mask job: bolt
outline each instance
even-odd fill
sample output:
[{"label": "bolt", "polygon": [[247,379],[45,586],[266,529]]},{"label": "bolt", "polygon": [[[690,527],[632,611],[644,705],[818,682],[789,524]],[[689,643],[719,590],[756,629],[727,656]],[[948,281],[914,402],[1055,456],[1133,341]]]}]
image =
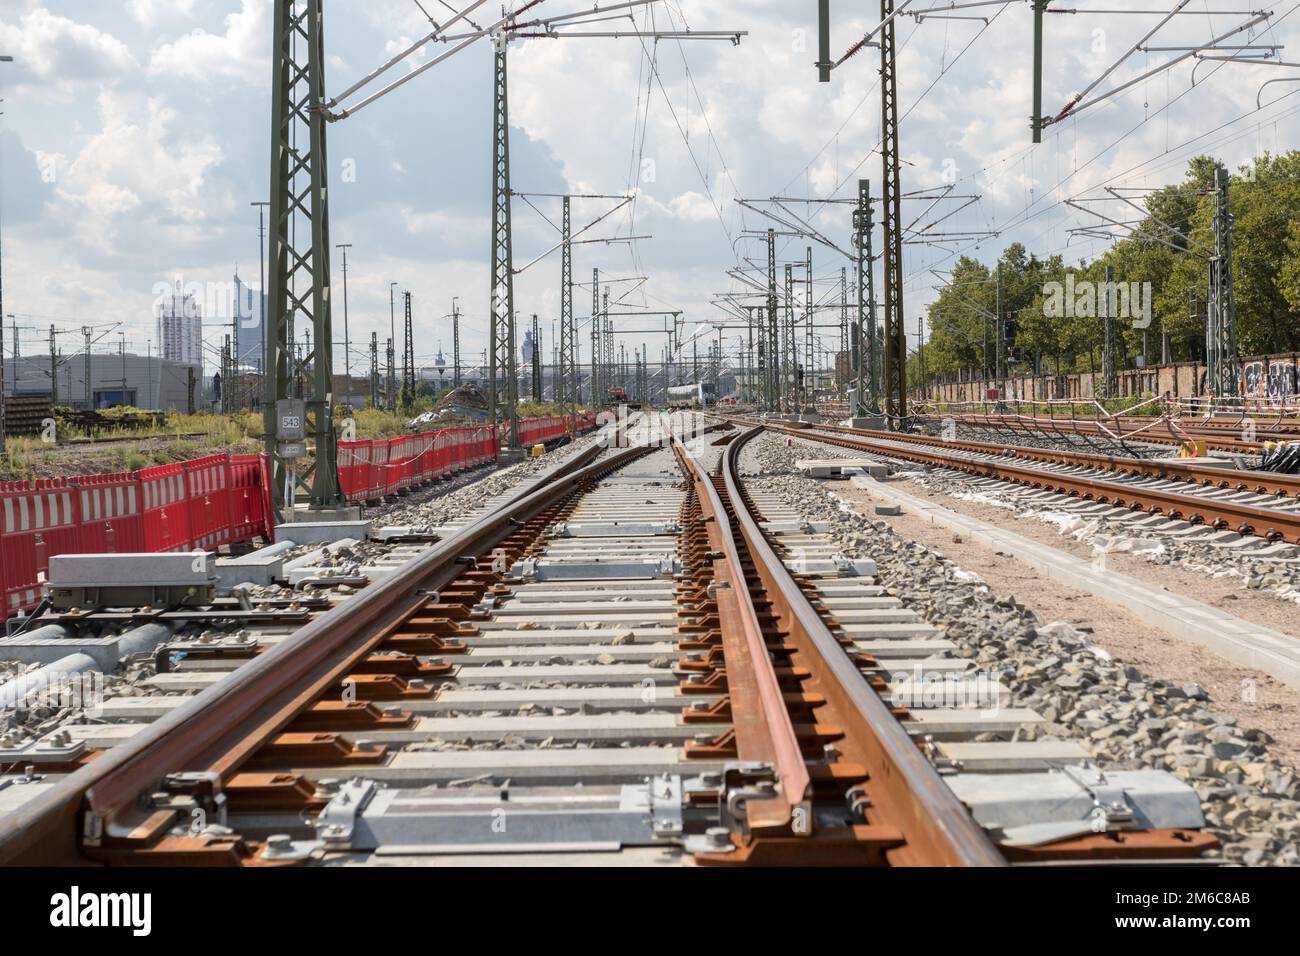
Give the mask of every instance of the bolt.
[{"label": "bolt", "polygon": [[711,847],[719,849],[730,847],[732,844],[730,831],[724,827],[710,827],[705,832],[706,839]]}]

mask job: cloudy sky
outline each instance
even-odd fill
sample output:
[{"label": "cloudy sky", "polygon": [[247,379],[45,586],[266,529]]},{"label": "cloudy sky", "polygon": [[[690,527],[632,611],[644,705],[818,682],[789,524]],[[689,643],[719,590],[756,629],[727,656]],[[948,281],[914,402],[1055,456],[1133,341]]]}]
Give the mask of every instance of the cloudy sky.
[{"label": "cloudy sky", "polygon": [[[235,269],[256,286],[259,251],[255,202],[269,195],[271,0],[0,0],[0,76],[0,210],[4,231],[4,307],[24,327],[96,325],[115,346],[119,327],[139,350],[153,333],[151,309],[159,282],[227,283]],[[769,224],[734,199],[852,197],[862,175],[880,192],[878,52],[865,48],[822,84],[816,83],[816,3],[748,0],[664,0],[652,13],[657,29],[748,30],[743,43],[624,39],[532,39],[510,45],[512,176],[516,191],[636,194],[635,202],[591,230],[590,236],[652,236],[634,243],[579,246],[575,252],[576,313],[586,322],[593,266],[610,279],[649,278],[611,285],[627,308],[684,309],[689,324],[725,320],[714,295],[743,289],[727,271],[764,255],[751,231]],[[930,195],[951,185],[949,199],[905,202],[905,220],[944,234],[906,247],[908,331],[958,253],[990,259],[1010,241],[1071,259],[1096,255],[1102,243],[1069,235],[1086,220],[1063,201],[1097,194],[1103,185],[1151,188],[1179,178],[1190,156],[1210,152],[1234,166],[1297,142],[1300,83],[1261,85],[1297,70],[1209,61],[1189,60],[1051,128],[1036,148],[1029,141],[1032,21],[1026,0],[961,9],[961,18],[903,16],[898,24],[904,189]],[[371,330],[388,336],[390,281],[412,291],[419,362],[450,348],[450,301],[459,296],[465,353],[476,358],[487,341],[492,49],[484,40],[425,73],[378,103],[329,128],[332,241],[350,243],[348,285],[353,367],[365,365]],[[1106,0],[1053,0],[1064,13],[1047,17],[1045,111],[1052,114],[1124,56],[1161,17],[1086,12],[1116,5]],[[326,4],[327,90],[339,92],[430,29],[415,0],[353,0]],[[1246,22],[1251,2],[1193,0],[1149,45],[1180,48],[1204,43]],[[517,310],[541,315],[547,355],[559,302],[558,252],[525,270],[516,281]],[[558,201],[540,198],[514,205],[517,269],[555,243]],[[1223,43],[1286,46],[1296,40],[1299,4],[1282,3],[1270,20]],[[875,21],[876,3],[836,0],[832,49],[837,57]],[[789,205],[847,250],[848,207]],[[837,302],[842,254],[814,248],[816,298]],[[1180,54],[1145,50],[1129,57],[1095,92],[1123,84]],[[575,227],[609,210],[608,201],[574,203]],[[341,264],[334,256],[335,338],[342,343]],[[806,239],[782,239],[780,259],[803,261]],[[591,4],[545,0],[532,14],[573,12]],[[1169,11],[1176,0],[1145,0],[1133,8]],[[421,0],[436,20],[448,13],[438,0]],[[27,331],[23,351],[41,348],[37,331]],[[940,6],[939,0],[913,0],[914,11]],[[586,29],[627,28],[628,19]],[[656,357],[663,339],[644,336]]]}]

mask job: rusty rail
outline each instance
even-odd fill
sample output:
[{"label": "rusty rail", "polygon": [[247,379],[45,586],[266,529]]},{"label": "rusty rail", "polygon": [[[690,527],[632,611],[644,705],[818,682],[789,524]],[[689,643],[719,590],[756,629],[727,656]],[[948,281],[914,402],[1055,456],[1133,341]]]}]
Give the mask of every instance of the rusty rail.
[{"label": "rusty rail", "polygon": [[439,543],[430,552],[303,627],[290,638],[231,673],[131,738],[60,781],[48,793],[0,819],[0,865],[47,865],[86,861],[80,839],[124,838],[146,841],[165,833],[174,822],[174,811],[142,811],[140,801],[167,774],[202,769],[226,779],[256,750],[336,682],[377,645],[392,628],[428,601],[427,595],[466,573],[465,569],[529,517],[594,478],[650,451],[645,447],[627,448],[594,463],[602,448],[594,445],[519,491],[511,500]]},{"label": "rusty rail", "polygon": [[[1150,444],[1179,446],[1188,438],[1203,440],[1208,449],[1239,454],[1259,455],[1264,440],[1296,440],[1295,432],[1257,430],[1250,440],[1231,436],[1233,428],[1226,424],[1175,421],[1168,424],[1177,426],[1180,433],[1137,430],[1151,424],[1151,420],[1116,419],[1114,423],[1121,428],[1128,424],[1131,428],[1114,433],[1115,438]],[[1022,416],[957,414],[924,416],[926,421],[935,422],[948,418],[958,423],[981,428],[1004,428],[1012,430],[1050,432],[1110,437],[1111,433],[1097,421]]]},{"label": "rusty rail", "polygon": [[1300,514],[1276,509],[1261,508],[1157,489],[1144,488],[1112,481],[1061,474],[1007,462],[981,462],[954,457],[944,449],[925,450],[899,441],[891,434],[888,441],[819,434],[814,431],[769,425],[772,430],[806,439],[933,466],[943,467],[1113,505],[1117,507],[1162,514],[1171,519],[1206,524],[1268,539],[1300,544]]},{"label": "rusty rail", "polygon": [[677,459],[694,484],[713,551],[713,573],[727,674],[727,688],[739,759],[767,763],[775,770],[779,784],[777,795],[768,800],[750,800],[747,809],[748,825],[754,830],[786,828],[797,821],[799,827],[811,825],[810,776],[771,659],[735,539],[730,531],[730,515],[711,477],[684,450],[675,436],[672,444]]},{"label": "rusty rail", "polygon": [[886,703],[862,675],[765,537],[759,524],[746,505],[738,467],[741,448],[763,430],[756,426],[726,445],[722,462],[723,481],[756,576],[790,640],[795,646],[797,662],[811,672],[808,689],[823,695],[846,735],[837,745],[846,760],[861,763],[867,770],[867,787],[872,803],[867,819],[873,824],[898,830],[903,844],[885,852],[889,862],[900,865],[1003,866],[1006,860],[909,737]]},{"label": "rusty rail", "polygon": [[[1151,460],[1072,451],[1045,449],[963,439],[959,440],[942,440],[942,447],[1075,466],[1091,467],[1123,474],[1142,475],[1164,479],[1185,481],[1208,487],[1233,489],[1287,497],[1300,497],[1300,476],[1248,470],[1230,470],[1197,464],[1194,458],[1175,462]],[[923,445],[936,446],[936,440],[931,437],[822,424],[814,426],[814,430]]]}]

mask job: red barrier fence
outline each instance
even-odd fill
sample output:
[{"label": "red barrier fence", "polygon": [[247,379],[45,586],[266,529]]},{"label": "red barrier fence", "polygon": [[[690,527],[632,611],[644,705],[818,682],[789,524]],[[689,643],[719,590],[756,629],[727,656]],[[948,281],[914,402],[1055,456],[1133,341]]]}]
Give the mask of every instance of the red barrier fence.
[{"label": "red barrier fence", "polygon": [[[266,459],[261,455],[216,455],[131,472],[25,482],[0,482],[0,619],[36,606],[51,556],[66,553],[96,554],[207,550],[257,537],[272,540],[276,520]],[[338,469],[342,491],[352,501],[371,501],[496,459],[498,444],[490,426],[441,430],[386,440],[339,442]],[[564,417],[556,416],[520,421],[520,438],[525,447],[562,438],[566,431]],[[577,432],[585,432],[596,425],[593,412],[577,416]]]},{"label": "red barrier fence", "polygon": [[[499,444],[489,425],[426,432],[389,439],[377,439],[338,443],[337,463],[341,489],[350,502],[374,501],[495,460]],[[562,438],[566,433],[565,416],[549,416],[540,418],[519,420],[520,442],[526,448]],[[576,431],[581,434],[595,426],[595,413],[585,412],[577,416]],[[507,426],[498,426],[501,436]]]},{"label": "red barrier fence", "polygon": [[266,462],[262,455],[218,455],[126,473],[0,484],[0,597],[4,598],[0,619],[38,604],[41,581],[48,572],[49,557],[65,553],[111,553],[205,550],[259,536],[271,540],[274,520]]}]

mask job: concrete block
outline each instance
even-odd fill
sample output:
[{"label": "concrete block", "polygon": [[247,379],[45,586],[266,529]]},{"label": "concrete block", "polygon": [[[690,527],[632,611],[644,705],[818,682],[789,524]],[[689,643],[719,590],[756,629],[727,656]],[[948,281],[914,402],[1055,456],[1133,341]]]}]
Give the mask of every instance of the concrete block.
[{"label": "concrete block", "polygon": [[897,504],[890,504],[888,505],[876,505],[874,509],[874,513],[879,516],[898,516],[902,514],[902,507]]},{"label": "concrete block", "polygon": [[268,586],[283,579],[285,558],[281,555],[273,555],[260,557],[255,553],[237,558],[218,558],[216,562],[217,584],[218,591],[229,591],[240,584],[250,584],[260,586]]},{"label": "concrete block", "polygon": [[330,508],[313,508],[304,504],[295,507],[293,515],[294,523],[335,522],[358,521],[362,516],[362,508],[358,505],[349,505]]},{"label": "concrete block", "polygon": [[863,416],[861,417],[851,417],[843,422],[844,426],[856,429],[880,431],[888,430],[884,416]]},{"label": "concrete block", "polygon": [[93,659],[97,670],[107,672],[114,671],[119,658],[118,647],[119,637],[57,639],[18,635],[0,639],[0,659],[20,662],[26,664],[50,664],[71,654],[82,653]]},{"label": "concrete block", "polygon": [[[889,476],[889,465],[882,462],[867,462],[853,468],[845,468],[845,472],[849,477],[849,484],[866,491],[875,488],[876,481],[882,481]],[[862,471],[862,475],[857,474]]]},{"label": "concrete block", "polygon": [[50,557],[48,581],[51,587],[70,588],[136,587],[144,585],[177,586],[192,585],[199,586],[211,584],[215,580],[214,553],[203,551],[168,553],[64,554]]},{"label": "concrete block", "polygon": [[1194,465],[1201,467],[1225,470],[1237,470],[1238,466],[1236,462],[1230,459],[1214,457],[1206,457],[1184,458],[1177,456],[1170,456],[1152,459],[1153,462],[1161,464],[1184,465]]},{"label": "concrete block", "polygon": [[371,532],[372,522],[363,520],[351,520],[347,521],[308,521],[276,525],[276,541],[290,541],[296,544],[314,544],[338,542],[344,539],[365,540]]},{"label": "concrete block", "polygon": [[816,478],[843,477],[848,475],[847,469],[857,469],[867,474],[872,466],[880,464],[867,459],[846,459],[806,459],[796,461],[796,466],[799,471],[810,477]]}]

